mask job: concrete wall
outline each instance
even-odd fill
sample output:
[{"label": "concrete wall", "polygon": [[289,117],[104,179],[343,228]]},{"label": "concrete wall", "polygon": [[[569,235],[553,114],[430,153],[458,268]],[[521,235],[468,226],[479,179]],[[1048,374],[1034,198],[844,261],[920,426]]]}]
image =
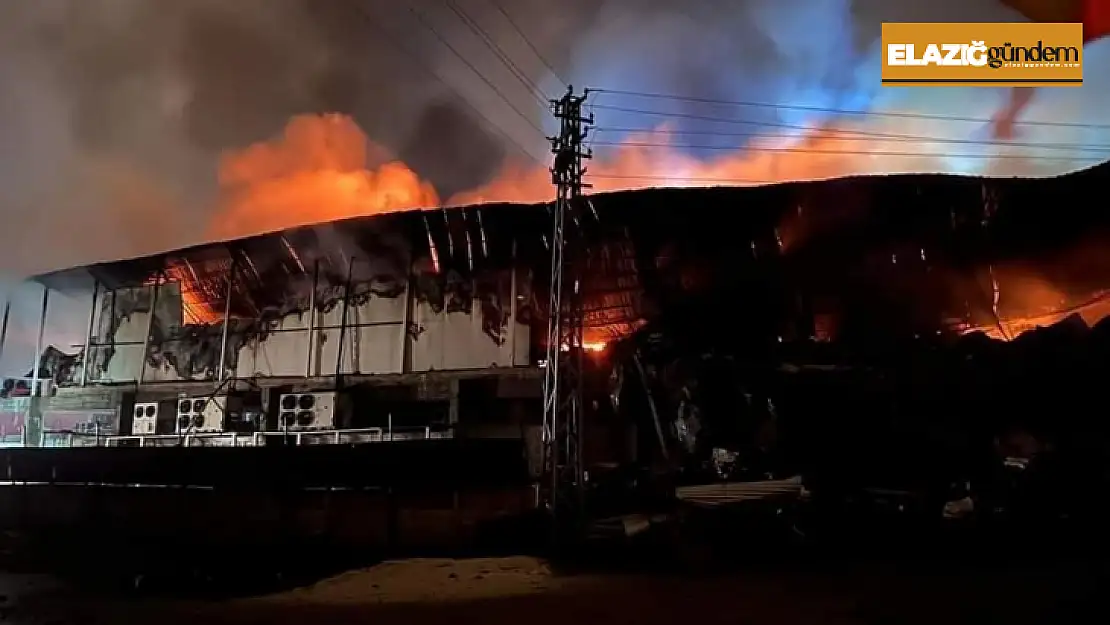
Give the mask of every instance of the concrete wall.
[{"label": "concrete wall", "polygon": [[371,549],[376,551],[473,548],[491,539],[486,528],[493,524],[501,530],[507,520],[521,518],[536,507],[533,487],[464,490],[390,496],[374,491],[297,492],[280,495],[267,491],[213,491],[189,489],[109,488],[44,486],[0,486],[0,546],[11,560],[23,558],[37,566],[71,565],[76,559],[97,563],[104,570],[150,560],[155,555],[164,560],[192,566],[228,566],[230,559],[256,557],[274,553],[274,544],[284,544],[283,557],[294,547],[327,544],[338,550]]}]

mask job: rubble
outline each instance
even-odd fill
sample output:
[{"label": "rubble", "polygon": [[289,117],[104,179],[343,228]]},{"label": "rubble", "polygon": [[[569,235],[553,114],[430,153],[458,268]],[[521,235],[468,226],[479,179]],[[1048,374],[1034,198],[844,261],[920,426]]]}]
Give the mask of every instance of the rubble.
[{"label": "rubble", "polygon": [[[981,333],[923,339],[900,344],[885,357],[855,364],[847,354],[859,353],[850,345],[807,342],[760,354],[656,351],[645,354],[653,399],[665,415],[698,415],[699,439],[695,447],[681,445],[685,431],[663,418],[662,429],[669,442],[667,450],[692,481],[722,479],[768,479],[796,472],[850,481],[871,480],[874,486],[920,486],[966,480],[992,462],[1027,462],[1048,451],[1070,457],[1073,464],[1093,465],[1110,460],[1110,430],[1098,409],[1110,371],[1110,318],[1090,327],[1076,314],[1049,326],[1031,330],[1011,341],[996,340]],[[645,405],[633,385],[625,385],[620,404],[633,412]]]}]

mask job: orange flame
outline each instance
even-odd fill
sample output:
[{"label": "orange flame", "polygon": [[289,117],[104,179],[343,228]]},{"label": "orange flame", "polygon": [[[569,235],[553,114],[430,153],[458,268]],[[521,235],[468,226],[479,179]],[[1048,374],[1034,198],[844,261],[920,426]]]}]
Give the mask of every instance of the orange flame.
[{"label": "orange flame", "polygon": [[[758,137],[747,146],[712,159],[702,160],[681,153],[674,145],[670,128],[664,124],[655,130],[628,137],[621,146],[589,163],[587,177],[595,192],[603,192],[662,187],[745,186],[790,181],[823,179],[877,168],[867,166],[868,159],[881,159],[864,153],[858,132],[832,128],[816,129],[801,137]],[[493,181],[483,187],[453,196],[449,204],[464,205],[492,202],[547,202],[554,196],[550,176],[546,169],[509,163]],[[872,141],[881,149],[882,139]],[[903,160],[900,165],[915,166]]]},{"label": "orange flame", "polygon": [[434,188],[401,162],[390,160],[373,168],[371,153],[378,151],[352,119],[343,115],[295,116],[286,127],[283,136],[272,142],[260,143],[226,154],[219,164],[219,180],[222,191],[222,207],[209,229],[210,236],[227,239],[350,217],[417,208],[438,206],[439,200]]},{"label": "orange flame", "polygon": [[[371,155],[383,153],[348,116],[330,114],[298,116],[290,120],[281,137],[225,154],[220,163],[221,208],[208,230],[211,237],[228,239],[357,216],[439,206],[441,202],[432,186],[401,162],[392,159],[376,165]],[[656,130],[627,138],[624,144],[589,163],[589,181],[597,192],[659,187],[736,186],[829,178],[846,174],[884,169],[882,155],[867,155],[867,148],[888,148],[881,138],[862,142],[858,131],[831,127],[815,130],[802,137],[758,137],[742,150],[724,153],[719,158],[700,160],[670,148],[672,136],[663,125]],[[448,205],[463,205],[496,202],[546,202],[554,197],[547,165],[510,163],[487,185],[450,197]],[[910,171],[927,169],[933,157],[927,155],[914,159],[898,158],[899,169]]]},{"label": "orange flame", "polygon": [[[225,154],[220,163],[221,206],[209,228],[210,237],[228,239],[357,216],[440,206],[440,199],[431,185],[403,163],[385,157],[351,118],[338,114],[297,116],[289,121],[281,137]],[[588,179],[598,192],[654,187],[739,186],[788,181],[823,179],[864,172],[885,171],[921,172],[942,170],[937,152],[909,157],[902,151],[892,165],[884,150],[905,151],[905,144],[844,126],[819,128],[799,137],[757,137],[744,148],[707,160],[696,159],[670,147],[674,135],[665,126],[626,139],[621,146],[590,161]],[[509,161],[489,184],[451,197],[447,204],[462,205],[495,202],[547,202],[554,196],[548,166]],[[1027,317],[1015,318],[1005,333],[1011,336],[1053,318],[1062,307],[1049,287],[1032,286],[1027,290],[1028,297],[1055,308],[1033,307]],[[895,130],[906,132],[917,122],[898,120]],[[604,344],[584,346],[591,351],[604,350]],[[983,328],[990,333],[1003,335],[997,328]],[[936,134],[917,128],[921,135]]]}]

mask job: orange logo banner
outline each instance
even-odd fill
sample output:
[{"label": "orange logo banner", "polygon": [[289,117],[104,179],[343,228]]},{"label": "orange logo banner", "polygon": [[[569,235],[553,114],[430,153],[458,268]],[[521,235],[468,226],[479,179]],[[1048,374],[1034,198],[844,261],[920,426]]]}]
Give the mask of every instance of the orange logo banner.
[{"label": "orange logo banner", "polygon": [[887,86],[931,86],[1052,87],[1081,86],[1083,82],[1083,25],[1079,23],[883,23],[882,28],[882,85]]}]

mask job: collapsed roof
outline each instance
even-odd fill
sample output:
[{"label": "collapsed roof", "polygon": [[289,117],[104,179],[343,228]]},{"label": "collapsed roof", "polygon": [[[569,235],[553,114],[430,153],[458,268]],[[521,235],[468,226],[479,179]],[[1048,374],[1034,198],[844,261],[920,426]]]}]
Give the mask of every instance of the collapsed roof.
[{"label": "collapsed roof", "polygon": [[[594,195],[575,217],[576,233],[586,242],[582,256],[588,341],[623,337],[666,311],[704,305],[702,329],[717,328],[732,318],[783,335],[783,319],[807,318],[817,333],[872,332],[889,325],[917,331],[965,326],[1000,326],[1008,320],[1060,314],[1099,300],[1110,287],[1110,254],[1102,244],[1110,216],[1096,209],[1110,172],[1110,164],[1054,179],[988,179],[936,175],[863,177],[747,188],[669,189]],[[181,282],[186,318],[202,324],[223,316],[229,276],[235,293],[232,315],[249,316],[282,296],[289,277],[306,274],[317,261],[325,274],[339,279],[356,256],[384,259],[398,272],[419,271],[450,279],[514,265],[527,267],[534,277],[533,291],[542,298],[549,273],[550,205],[491,205],[404,212],[351,219],[190,248],[142,258],[108,262],[37,276],[36,281],[59,290],[89,289],[95,281],[108,290],[140,286],[161,275]]]}]

